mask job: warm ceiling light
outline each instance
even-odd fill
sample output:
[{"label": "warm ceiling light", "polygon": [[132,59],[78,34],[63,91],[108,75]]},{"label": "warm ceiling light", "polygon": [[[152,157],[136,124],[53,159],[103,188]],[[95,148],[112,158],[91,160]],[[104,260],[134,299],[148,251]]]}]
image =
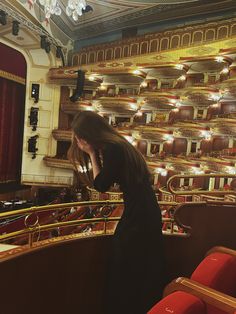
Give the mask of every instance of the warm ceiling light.
[{"label": "warm ceiling light", "polygon": [[230,73],[229,72],[229,69],[228,68],[224,68],[221,72],[221,73],[226,74]]},{"label": "warm ceiling light", "polygon": [[181,102],[177,101],[175,104],[176,107],[180,107],[182,105]]},{"label": "warm ceiling light", "polygon": [[167,170],[163,168],[155,168],[154,172],[162,176],[167,176]]},{"label": "warm ceiling light", "polygon": [[102,82],[100,86],[99,85],[99,90],[106,90],[107,89],[107,85],[104,85]]},{"label": "warm ceiling light", "polygon": [[224,58],[222,56],[218,56],[215,58],[217,62],[221,62],[220,63],[224,61]]},{"label": "warm ceiling light", "polygon": [[163,137],[168,143],[172,143],[174,140],[174,139],[173,135],[167,134],[166,133]]},{"label": "warm ceiling light", "polygon": [[138,75],[140,75],[141,72],[139,70],[135,70],[134,69],[133,74]]},{"label": "warm ceiling light", "polygon": [[148,86],[147,82],[142,82],[140,86],[143,88],[146,88]]},{"label": "warm ceiling light", "polygon": [[176,63],[175,68],[179,70],[183,70],[184,66],[181,64],[177,64]]},{"label": "warm ceiling light", "polygon": [[186,80],[186,76],[184,75],[182,75],[177,79],[182,81]]},{"label": "warm ceiling light", "polygon": [[136,116],[142,116],[143,115],[142,111],[138,110],[135,115]]},{"label": "warm ceiling light", "polygon": [[211,132],[210,132],[206,130],[202,130],[201,132],[202,136],[206,139],[204,140],[210,140],[211,138]]},{"label": "warm ceiling light", "polygon": [[216,94],[212,94],[209,99],[215,101],[219,101],[221,98],[221,96]]},{"label": "warm ceiling light", "polygon": [[89,77],[89,81],[94,81],[95,80],[95,76],[94,75],[90,75]]},{"label": "warm ceiling light", "polygon": [[179,112],[179,108],[175,108],[171,110],[174,112]]}]

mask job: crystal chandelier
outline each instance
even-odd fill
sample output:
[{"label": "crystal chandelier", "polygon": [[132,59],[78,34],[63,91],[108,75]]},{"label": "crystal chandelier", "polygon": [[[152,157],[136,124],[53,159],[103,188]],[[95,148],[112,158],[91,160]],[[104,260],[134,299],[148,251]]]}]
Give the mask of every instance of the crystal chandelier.
[{"label": "crystal chandelier", "polygon": [[52,14],[59,15],[61,14],[61,8],[59,6],[58,0],[39,0],[39,3],[43,6],[44,6],[45,15],[46,19],[49,19]]},{"label": "crystal chandelier", "polygon": [[[66,8],[66,13],[67,15],[72,17],[74,21],[78,21],[78,17],[82,15],[84,10],[86,9],[86,1],[84,0],[68,0],[68,2]],[[39,0],[39,3],[44,7],[45,15],[46,19],[49,19],[51,15],[55,14],[56,15],[60,15],[62,11],[59,5],[59,0]],[[36,2],[36,0],[33,0],[33,2]]]},{"label": "crystal chandelier", "polygon": [[73,20],[76,21],[78,20],[78,17],[82,15],[84,9],[85,11],[86,7],[86,1],[84,0],[68,0],[68,3],[66,9],[66,13],[68,16],[72,16]]}]

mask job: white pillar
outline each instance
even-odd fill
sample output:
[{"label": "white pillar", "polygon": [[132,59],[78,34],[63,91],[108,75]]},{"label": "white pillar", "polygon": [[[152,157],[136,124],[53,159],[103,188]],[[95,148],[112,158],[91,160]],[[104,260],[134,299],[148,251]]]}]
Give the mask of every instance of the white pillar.
[{"label": "white pillar", "polygon": [[193,115],[193,119],[197,119],[198,109],[197,107],[193,107],[194,109]]},{"label": "white pillar", "polygon": [[147,141],[147,155],[148,157],[152,156],[151,151],[151,145],[150,141]]},{"label": "white pillar", "polygon": [[205,119],[207,116],[207,109],[205,109],[203,110],[203,114],[202,118]]},{"label": "white pillar", "polygon": [[234,141],[233,137],[229,137],[229,141],[228,148],[233,148]]},{"label": "white pillar", "polygon": [[209,181],[209,188],[208,186],[209,191],[210,191],[214,190],[215,186],[215,178],[210,178]]},{"label": "white pillar", "polygon": [[160,143],[159,148],[159,152],[160,154],[163,150],[163,143]]},{"label": "white pillar", "polygon": [[146,123],[147,123],[151,122],[152,114],[151,113],[147,113],[146,116]]},{"label": "white pillar", "polygon": [[186,155],[190,155],[189,154],[191,151],[191,144],[192,144],[191,140],[187,139],[187,146]]},{"label": "white pillar", "polygon": [[219,187],[219,188],[223,188],[224,184],[224,178],[220,178]]},{"label": "white pillar", "polygon": [[73,95],[74,91],[74,88],[70,86],[69,88],[68,86],[69,90],[69,97]]},{"label": "white pillar", "polygon": [[113,116],[109,116],[108,123],[111,125],[113,121]]},{"label": "white pillar", "polygon": [[154,178],[154,184],[155,186],[158,182],[158,178],[159,174],[157,173],[155,173]]},{"label": "white pillar", "polygon": [[198,149],[200,149],[201,143],[200,141],[197,141],[196,150],[197,153]]}]

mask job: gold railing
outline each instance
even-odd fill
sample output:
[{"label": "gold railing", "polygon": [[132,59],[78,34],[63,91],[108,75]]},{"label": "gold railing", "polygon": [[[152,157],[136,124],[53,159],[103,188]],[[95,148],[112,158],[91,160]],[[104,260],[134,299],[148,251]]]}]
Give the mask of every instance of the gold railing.
[{"label": "gold railing", "polygon": [[234,174],[213,174],[187,175],[182,175],[178,174],[178,175],[171,176],[167,182],[167,191],[173,194],[178,195],[215,195],[213,196],[220,195],[228,195],[228,194],[232,195],[236,195],[236,190],[232,189],[232,187],[229,187],[229,189],[214,189],[213,186],[211,190],[209,184],[208,186],[208,190],[204,190],[200,188],[194,188],[190,190],[180,189],[180,187],[176,188],[173,187],[174,180],[175,181],[181,179],[188,178],[186,179],[195,178],[205,178],[214,179],[219,178],[236,179],[236,175]]},{"label": "gold railing", "polygon": [[[11,232],[0,235],[0,242],[5,241],[23,236],[28,236],[28,246],[32,248],[34,240],[34,235],[38,233],[39,234],[44,231],[49,231],[54,229],[77,226],[84,224],[104,223],[103,230],[96,232],[96,235],[101,234],[107,234],[107,222],[118,222],[120,219],[120,217],[108,217],[112,212],[112,205],[123,205],[123,201],[118,200],[116,201],[105,200],[107,201],[90,201],[80,202],[66,203],[34,207],[2,213],[0,215],[0,220],[12,217],[19,216],[24,219],[25,228],[21,230]],[[81,207],[94,206],[96,207],[100,206],[99,211],[102,217],[95,218],[81,219],[51,223],[39,224],[39,217],[37,214],[41,212],[54,212],[63,211],[68,208],[68,209],[78,207],[83,208]],[[174,231],[174,226],[175,222],[173,218],[163,218],[163,222],[170,223],[170,234],[175,234],[178,233]],[[179,204],[175,202],[159,202],[160,207],[170,208],[174,208]],[[35,215],[34,222],[30,224],[28,220],[34,216],[31,215]],[[63,241],[63,235],[62,238]]]}]

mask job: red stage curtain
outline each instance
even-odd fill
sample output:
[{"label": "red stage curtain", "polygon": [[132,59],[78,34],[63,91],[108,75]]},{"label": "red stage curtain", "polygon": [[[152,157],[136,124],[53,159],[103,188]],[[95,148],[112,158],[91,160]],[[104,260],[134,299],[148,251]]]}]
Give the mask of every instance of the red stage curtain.
[{"label": "red stage curtain", "polygon": [[25,96],[25,86],[10,80],[0,77],[0,183],[15,182],[20,182],[22,148],[23,138],[24,118]]}]

